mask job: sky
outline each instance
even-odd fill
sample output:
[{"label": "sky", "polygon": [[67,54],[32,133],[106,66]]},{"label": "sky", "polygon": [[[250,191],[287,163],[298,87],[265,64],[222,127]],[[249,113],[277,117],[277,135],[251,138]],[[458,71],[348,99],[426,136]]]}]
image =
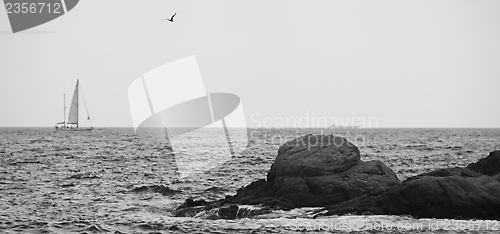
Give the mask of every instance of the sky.
[{"label": "sky", "polygon": [[[84,0],[62,17],[23,32],[12,34],[4,6],[0,8],[0,127],[51,127],[63,117],[63,93],[68,107],[76,80],[79,78],[94,127],[133,127],[128,100],[128,87],[136,79],[151,69],[195,54],[206,92],[224,92],[239,95],[248,127],[321,127],[334,123],[341,125],[355,125],[364,120],[366,127],[457,128],[500,128],[500,65],[500,1],[220,1],[162,1]],[[168,17],[177,12],[174,23],[160,20]]]}]

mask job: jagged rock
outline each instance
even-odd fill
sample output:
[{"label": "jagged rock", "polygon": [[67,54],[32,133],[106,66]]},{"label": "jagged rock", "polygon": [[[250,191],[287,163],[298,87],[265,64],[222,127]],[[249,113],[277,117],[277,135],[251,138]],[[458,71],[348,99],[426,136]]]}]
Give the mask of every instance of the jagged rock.
[{"label": "jagged rock", "polygon": [[194,200],[191,198],[187,198],[184,203],[180,205],[177,209],[185,208],[189,207],[202,206],[210,205],[210,203],[202,199]]},{"label": "jagged rock", "polygon": [[278,155],[267,176],[267,181],[262,179],[254,182],[244,188],[238,190],[236,195],[225,199],[232,203],[245,204],[260,204],[272,207],[288,209],[298,207],[306,207],[325,206],[335,204],[367,194],[387,189],[391,186],[401,184],[394,172],[382,162],[377,160],[365,162],[360,160],[359,149],[344,138],[331,135],[314,135],[310,134],[286,143],[278,149]]},{"label": "jagged rock", "polygon": [[475,163],[470,164],[466,167],[471,170],[485,175],[489,175],[492,176],[500,173],[500,150],[496,150],[494,151],[489,153],[488,157],[482,159]]}]

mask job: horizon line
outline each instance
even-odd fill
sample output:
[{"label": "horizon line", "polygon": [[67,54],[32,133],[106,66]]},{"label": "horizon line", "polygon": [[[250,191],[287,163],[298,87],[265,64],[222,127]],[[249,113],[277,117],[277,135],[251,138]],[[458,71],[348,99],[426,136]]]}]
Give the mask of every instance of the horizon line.
[{"label": "horizon line", "polygon": [[[333,128],[327,127],[235,127],[237,128],[260,129],[327,129],[336,130],[359,129],[500,129],[500,127],[358,127],[360,128],[344,127]],[[0,126],[0,128],[54,128],[54,126]],[[133,129],[135,127],[129,126],[94,126],[93,129],[102,128],[129,128]],[[200,127],[203,128],[222,128],[220,127]],[[193,128],[191,127],[175,127],[178,128]],[[162,127],[147,127],[150,128],[164,128]]]}]

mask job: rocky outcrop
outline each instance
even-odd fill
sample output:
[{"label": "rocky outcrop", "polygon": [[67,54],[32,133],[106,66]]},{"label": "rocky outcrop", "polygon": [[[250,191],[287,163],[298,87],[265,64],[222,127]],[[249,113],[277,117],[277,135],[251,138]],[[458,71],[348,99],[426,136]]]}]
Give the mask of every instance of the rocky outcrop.
[{"label": "rocky outcrop", "polygon": [[500,173],[500,150],[496,150],[494,151],[489,153],[488,157],[485,158],[480,160],[476,163],[468,164],[467,168],[473,171],[486,175],[492,176]]},{"label": "rocky outcrop", "polygon": [[500,219],[500,177],[498,173],[499,151],[494,151],[486,158],[482,159],[476,163],[469,164],[465,169],[460,167],[440,169],[409,178],[400,185],[392,187],[390,191],[366,196],[337,205],[328,207],[326,215],[339,215],[351,213],[360,214],[374,214],[411,215],[418,218],[443,218],[466,219]]},{"label": "rocky outcrop", "polygon": [[[215,202],[195,201],[189,199],[175,211],[175,216],[195,216],[201,213],[208,213],[210,218],[234,219],[244,217],[250,217],[268,212],[272,209],[290,209],[298,207],[326,207],[319,215],[369,214],[392,215],[409,215],[419,218],[489,219],[500,219],[500,151],[491,152],[488,157],[470,165],[465,168],[458,167],[441,169],[411,177],[401,183],[393,171],[381,161],[362,161],[358,148],[343,138],[330,135],[307,135],[288,142],[279,148],[277,157],[267,175],[267,179],[260,179],[237,191],[237,194]],[[244,207],[244,205],[260,205],[255,209]]]},{"label": "rocky outcrop", "polygon": [[224,218],[231,218],[249,214],[254,215],[261,211],[246,211],[239,209],[235,214],[233,205],[225,208],[224,204],[260,205],[264,207],[280,209],[290,209],[298,207],[320,207],[337,204],[355,198],[369,194],[382,192],[401,183],[393,171],[382,162],[377,160],[373,161],[361,161],[359,149],[344,138],[331,135],[307,135],[286,143],[279,148],[278,155],[267,176],[267,180],[263,179],[258,180],[245,187],[238,190],[236,196],[229,196],[222,200],[206,204],[204,202],[188,200],[175,211],[175,216],[190,216],[198,212],[218,208],[217,217]]},{"label": "rocky outcrop", "polygon": [[329,206],[326,215],[361,214],[407,215],[409,215],[419,218],[443,218],[466,219],[500,219],[500,182],[488,176],[472,177],[466,177],[454,176],[442,177],[426,176],[422,178],[406,181],[400,186],[394,188],[390,191],[372,196],[367,196],[340,204],[336,206]]},{"label": "rocky outcrop", "polygon": [[371,161],[365,162],[360,160],[359,149],[344,138],[331,135],[307,135],[289,142],[279,148],[278,155],[267,176],[267,180],[259,180],[238,191],[235,196],[226,199],[231,202],[242,204],[263,204],[280,208],[313,207],[337,204],[363,195],[386,190],[392,186],[401,184],[394,172],[381,161]]}]

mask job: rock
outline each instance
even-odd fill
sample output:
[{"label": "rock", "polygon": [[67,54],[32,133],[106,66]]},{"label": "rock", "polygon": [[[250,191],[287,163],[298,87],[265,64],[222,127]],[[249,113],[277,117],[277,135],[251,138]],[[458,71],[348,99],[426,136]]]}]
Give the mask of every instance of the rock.
[{"label": "rock", "polygon": [[411,215],[417,218],[438,218],[461,219],[500,219],[500,175],[497,171],[499,167],[500,151],[493,151],[485,158],[464,168],[457,167],[441,169],[411,177],[398,186],[393,186],[390,190],[374,193],[333,206],[328,207],[326,215],[341,215],[350,213],[363,214],[406,215]]},{"label": "rock", "polygon": [[[400,182],[394,172],[381,161],[362,161],[358,148],[343,138],[330,135],[307,135],[286,143],[278,149],[278,155],[267,176],[267,180],[261,179],[253,182],[245,187],[238,189],[237,194],[218,201],[210,202],[189,199],[176,210],[175,216],[193,217],[197,214],[209,214],[209,218],[236,219],[269,213],[271,209],[290,209],[298,207],[326,207],[327,213],[321,211],[318,215],[370,214],[383,215],[409,215],[419,218],[476,219],[500,219],[500,151],[492,151],[488,157],[463,168],[458,167],[441,169],[408,178],[405,182]],[[260,205],[268,208],[248,208],[243,205]]]},{"label": "rock", "polygon": [[500,182],[488,176],[472,177],[449,176],[445,177],[424,176],[418,179],[406,181],[402,185],[394,187],[389,191],[348,201],[339,205],[328,207],[328,211],[325,215],[340,215],[352,213],[359,214],[409,215],[420,218],[475,219],[500,219]]},{"label": "rock", "polygon": [[494,179],[500,182],[500,173],[492,177]]},{"label": "rock", "polygon": [[218,213],[217,213],[220,218],[225,219],[236,219],[238,213],[239,207],[235,205],[231,205],[227,207],[223,207],[219,208]]},{"label": "rock", "polygon": [[201,206],[185,207],[179,208],[174,212],[174,217],[203,217],[209,219],[229,219],[246,218],[250,218],[258,215],[270,213],[271,209],[267,208],[257,207],[243,207],[232,204],[227,205],[218,201]]},{"label": "rock", "polygon": [[365,162],[360,160],[359,149],[344,138],[331,135],[314,135],[310,134],[286,143],[278,149],[278,155],[267,176],[267,181],[262,179],[254,182],[244,188],[238,190],[235,196],[226,198],[228,202],[240,204],[260,204],[276,208],[288,209],[298,207],[312,207],[332,205],[374,192],[386,190],[390,187],[401,183],[393,171],[381,161],[371,161]]},{"label": "rock", "polygon": [[289,177],[309,177],[327,175],[333,174],[344,171],[357,164],[360,160],[360,156],[359,149],[344,138],[338,137],[331,135],[307,135],[285,143],[279,148],[278,155],[273,164],[267,176],[267,181],[281,181]]},{"label": "rock", "polygon": [[184,203],[180,205],[177,209],[185,208],[190,207],[203,206],[210,205],[210,203],[202,199],[196,200],[191,199],[193,198],[187,198]]},{"label": "rock", "polygon": [[475,163],[470,164],[466,167],[471,170],[485,175],[489,175],[492,176],[500,173],[500,150],[496,150],[494,151],[489,153],[488,157],[482,159]]},{"label": "rock", "polygon": [[427,176],[438,177],[461,176],[459,177],[477,177],[482,176],[482,174],[470,170],[466,168],[456,167],[452,168],[438,169],[437,170],[430,172],[407,178],[407,181],[412,180],[419,179]]},{"label": "rock", "polygon": [[173,213],[173,216],[178,217],[193,217],[200,213],[200,212],[204,212],[215,208],[221,207],[224,203],[221,201],[208,202],[202,199],[196,200],[191,199],[193,198],[187,198],[184,203],[179,206]]}]

